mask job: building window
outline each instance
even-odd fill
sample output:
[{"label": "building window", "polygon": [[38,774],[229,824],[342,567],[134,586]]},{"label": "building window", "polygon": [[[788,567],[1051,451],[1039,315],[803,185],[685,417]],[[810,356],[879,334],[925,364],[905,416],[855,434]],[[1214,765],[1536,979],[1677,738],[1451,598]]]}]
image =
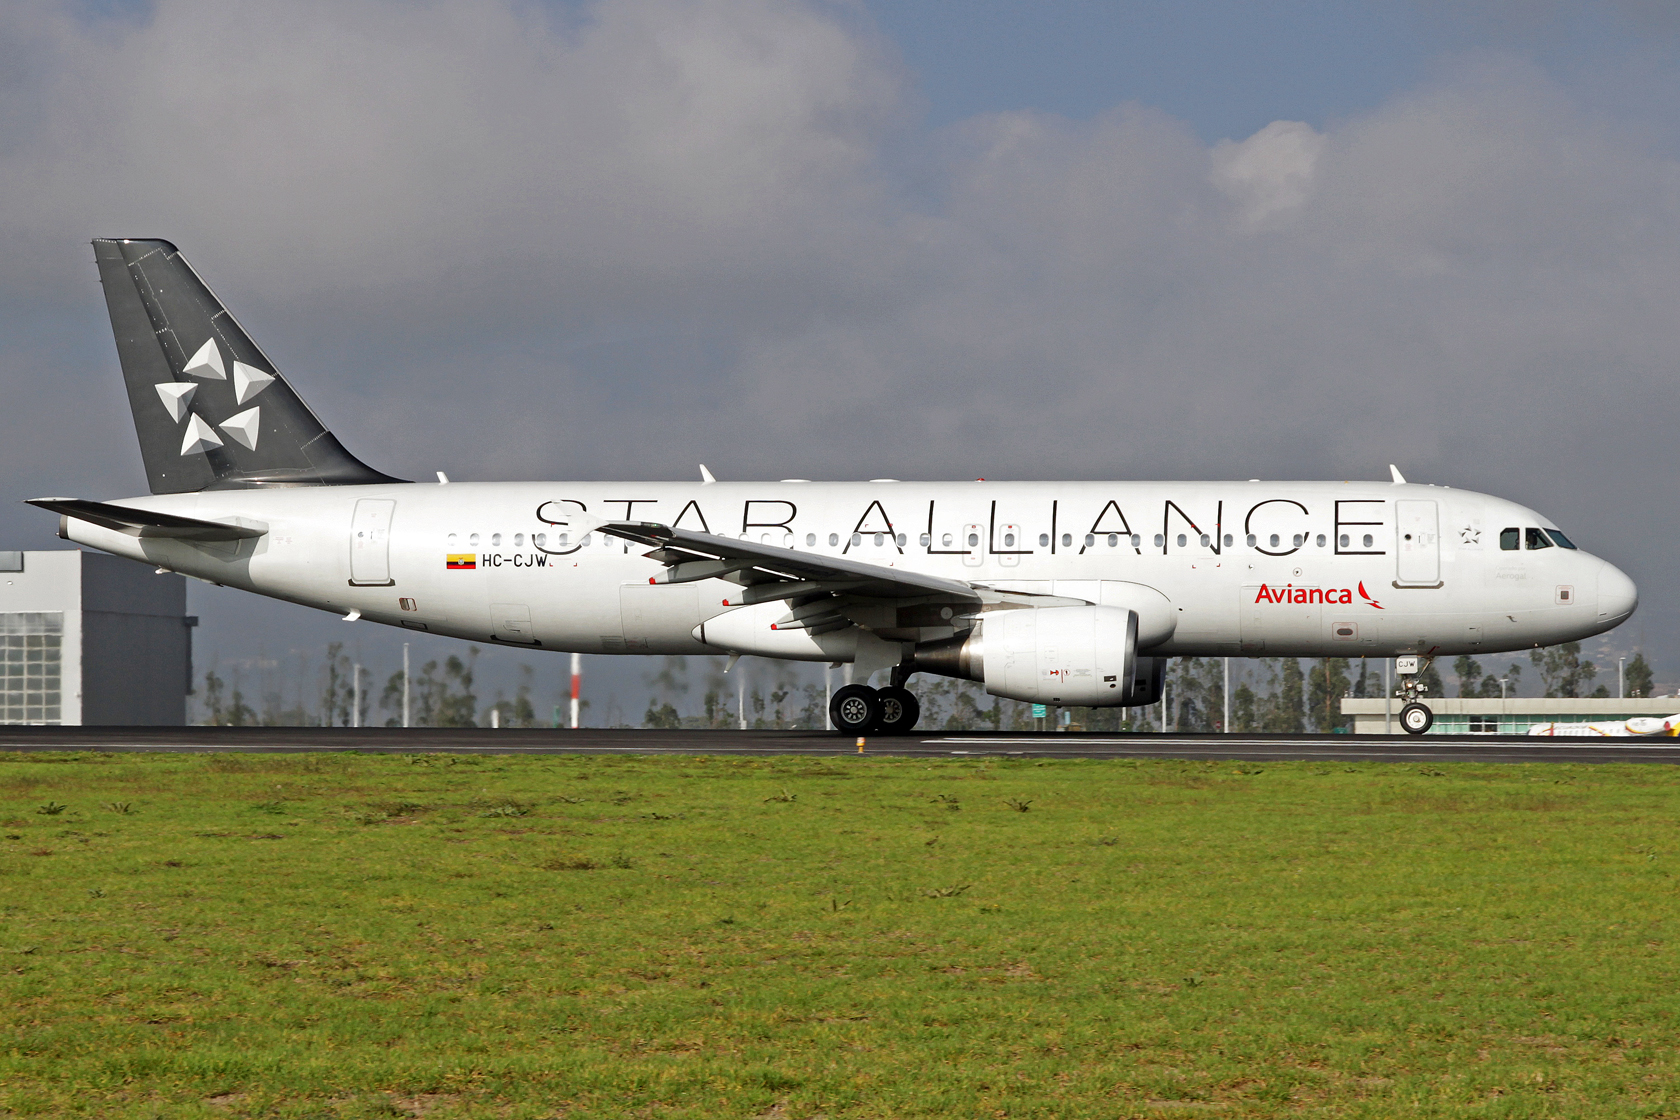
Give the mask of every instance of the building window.
[{"label": "building window", "polygon": [[1469,721],[1467,731],[1471,734],[1496,734],[1500,731],[1496,718],[1485,716],[1472,716]]},{"label": "building window", "polygon": [[60,724],[62,719],[61,684],[63,612],[0,612],[0,695],[0,724]]}]

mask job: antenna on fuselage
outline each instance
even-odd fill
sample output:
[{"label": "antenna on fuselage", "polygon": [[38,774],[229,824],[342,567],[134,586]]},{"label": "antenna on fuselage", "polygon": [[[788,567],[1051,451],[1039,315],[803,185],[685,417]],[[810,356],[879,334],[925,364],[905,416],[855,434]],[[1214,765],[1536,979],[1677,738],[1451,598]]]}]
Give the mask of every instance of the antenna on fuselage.
[{"label": "antenna on fuselage", "polygon": [[699,469],[701,476],[702,484],[713,484],[716,480],[705,464],[699,464]]},{"label": "antenna on fuselage", "polygon": [[1390,463],[1390,468],[1393,484],[1406,484],[1406,480],[1396,465]]}]

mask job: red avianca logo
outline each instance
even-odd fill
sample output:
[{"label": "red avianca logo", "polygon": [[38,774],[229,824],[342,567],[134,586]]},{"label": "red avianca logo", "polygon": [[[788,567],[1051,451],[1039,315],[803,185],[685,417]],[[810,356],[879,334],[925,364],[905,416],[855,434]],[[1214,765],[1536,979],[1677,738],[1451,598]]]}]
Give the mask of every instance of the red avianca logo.
[{"label": "red avianca logo", "polygon": [[[1292,583],[1276,590],[1262,583],[1254,603],[1265,602],[1279,604],[1350,604],[1354,602],[1354,591],[1344,588],[1315,588],[1295,587]],[[1381,604],[1368,594],[1361,580],[1357,588],[1358,596],[1374,609],[1384,609]]]}]

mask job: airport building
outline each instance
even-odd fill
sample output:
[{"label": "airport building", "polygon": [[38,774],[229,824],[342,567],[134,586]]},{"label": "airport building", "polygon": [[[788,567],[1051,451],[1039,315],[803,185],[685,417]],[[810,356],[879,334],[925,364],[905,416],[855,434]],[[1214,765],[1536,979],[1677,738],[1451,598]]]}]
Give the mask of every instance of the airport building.
[{"label": "airport building", "polygon": [[[1427,734],[1448,735],[1482,734],[1523,735],[1536,723],[1580,723],[1618,721],[1636,717],[1663,717],[1680,713],[1680,696],[1641,698],[1533,698],[1515,697],[1504,699],[1424,697],[1423,701],[1434,712],[1434,722]],[[1342,713],[1354,717],[1354,734],[1399,734],[1402,730],[1397,719],[1404,700],[1377,698],[1341,700]]]},{"label": "airport building", "polygon": [[70,550],[0,552],[0,724],[73,725],[185,725],[186,697],[192,681],[191,630],[198,620],[186,614],[186,579],[174,573],[159,575],[144,565],[114,556]]}]

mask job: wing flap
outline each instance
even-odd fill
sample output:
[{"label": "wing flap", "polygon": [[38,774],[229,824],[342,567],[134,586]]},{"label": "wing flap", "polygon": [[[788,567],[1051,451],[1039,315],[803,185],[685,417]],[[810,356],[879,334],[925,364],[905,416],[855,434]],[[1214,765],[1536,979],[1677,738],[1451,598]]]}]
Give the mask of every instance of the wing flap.
[{"label": "wing flap", "polygon": [[[748,601],[765,601],[790,595],[838,591],[865,597],[895,599],[935,597],[978,606],[983,600],[977,588],[961,581],[880,565],[674,528],[651,522],[603,522],[596,526],[601,532],[653,548],[651,556],[677,571],[679,580],[686,565],[712,562],[748,578]],[[765,583],[786,583],[788,588],[759,587]]]}]

